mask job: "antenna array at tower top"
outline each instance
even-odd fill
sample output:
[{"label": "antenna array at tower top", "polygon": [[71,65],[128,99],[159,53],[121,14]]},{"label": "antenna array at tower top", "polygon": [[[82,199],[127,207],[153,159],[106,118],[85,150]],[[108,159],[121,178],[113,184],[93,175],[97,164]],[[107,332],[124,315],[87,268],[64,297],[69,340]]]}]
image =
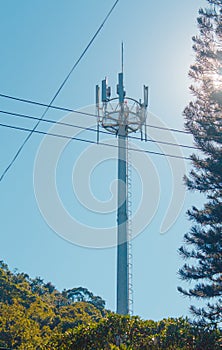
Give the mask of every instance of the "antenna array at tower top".
[{"label": "antenna array at tower top", "polygon": [[101,126],[107,130],[112,133],[118,134],[119,129],[120,125],[125,125],[127,134],[133,132],[140,131],[142,136],[144,132],[144,134],[146,139],[146,122],[148,102],[148,87],[144,85],[143,88],[143,93],[144,97],[143,102],[134,99],[126,96],[126,92],[124,88],[123,79],[123,72],[118,74],[118,82],[116,90],[118,97],[111,98],[111,88],[112,87],[108,86],[107,79],[102,80],[101,88],[102,92],[100,97],[100,88],[98,84],[96,87],[96,101],[98,129],[99,131],[99,126]]}]

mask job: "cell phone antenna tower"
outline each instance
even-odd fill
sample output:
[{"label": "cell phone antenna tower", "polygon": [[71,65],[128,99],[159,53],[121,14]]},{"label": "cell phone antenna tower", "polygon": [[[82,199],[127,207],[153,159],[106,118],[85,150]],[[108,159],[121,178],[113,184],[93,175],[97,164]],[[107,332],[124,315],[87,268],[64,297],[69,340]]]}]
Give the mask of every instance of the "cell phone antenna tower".
[{"label": "cell phone antenna tower", "polygon": [[111,98],[111,89],[107,83],[107,79],[102,80],[102,84],[101,103],[100,100],[100,88],[98,84],[96,87],[97,131],[97,142],[99,142],[99,129],[101,127],[114,134],[118,137],[118,198],[117,221],[117,306],[116,310],[118,314],[126,315],[129,314],[129,240],[128,217],[128,180],[128,166],[127,162],[128,158],[128,153],[127,140],[130,133],[140,131],[141,135],[141,140],[146,139],[146,122],[148,102],[148,87],[143,85],[144,98],[143,102],[127,96],[124,88],[123,69],[123,43],[122,46],[122,71],[118,75],[117,93],[118,97]]}]

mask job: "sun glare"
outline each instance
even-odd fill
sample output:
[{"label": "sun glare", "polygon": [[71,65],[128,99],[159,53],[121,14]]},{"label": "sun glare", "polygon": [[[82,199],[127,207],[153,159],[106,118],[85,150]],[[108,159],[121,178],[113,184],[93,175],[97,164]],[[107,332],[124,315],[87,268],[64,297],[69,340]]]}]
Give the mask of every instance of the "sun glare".
[{"label": "sun glare", "polygon": [[222,90],[222,69],[221,71],[216,73],[212,73],[210,76],[212,82],[213,88],[214,86],[215,90]]}]

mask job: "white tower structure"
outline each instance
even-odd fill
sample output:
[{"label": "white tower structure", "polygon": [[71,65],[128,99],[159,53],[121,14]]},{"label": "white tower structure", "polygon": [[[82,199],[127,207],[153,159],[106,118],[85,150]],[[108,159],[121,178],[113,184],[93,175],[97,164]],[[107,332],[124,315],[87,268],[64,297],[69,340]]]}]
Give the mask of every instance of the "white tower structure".
[{"label": "white tower structure", "polygon": [[128,155],[127,138],[130,133],[140,131],[141,135],[141,139],[143,139],[143,133],[146,140],[146,122],[148,102],[148,86],[143,86],[144,98],[143,102],[134,99],[126,96],[123,81],[123,59],[122,62],[122,72],[118,74],[117,97],[111,99],[111,89],[107,84],[107,79],[102,80],[102,89],[101,100],[102,104],[100,106],[100,87],[96,85],[96,104],[98,119],[97,128],[98,132],[97,139],[99,143],[99,129],[101,126],[118,137],[118,194],[117,227],[117,309],[117,313],[124,315],[129,314],[129,244],[128,221],[128,202],[127,198],[128,192],[127,184],[128,172],[128,167],[127,163]]}]

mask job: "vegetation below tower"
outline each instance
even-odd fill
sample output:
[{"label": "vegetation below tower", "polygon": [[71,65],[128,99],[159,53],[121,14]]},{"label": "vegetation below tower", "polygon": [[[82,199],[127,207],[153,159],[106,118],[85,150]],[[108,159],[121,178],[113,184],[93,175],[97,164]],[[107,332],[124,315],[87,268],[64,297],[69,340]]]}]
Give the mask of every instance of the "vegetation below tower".
[{"label": "vegetation below tower", "polygon": [[139,317],[119,316],[105,309],[105,302],[101,297],[95,296],[85,288],[80,287],[59,292],[50,282],[46,283],[40,278],[31,279],[27,274],[10,271],[7,265],[1,261],[0,266],[0,349],[40,350],[71,349],[153,349],[220,349],[222,344],[222,335],[219,329],[212,329],[191,324],[188,320],[181,318],[176,319],[170,318],[158,322],[141,320]]}]

